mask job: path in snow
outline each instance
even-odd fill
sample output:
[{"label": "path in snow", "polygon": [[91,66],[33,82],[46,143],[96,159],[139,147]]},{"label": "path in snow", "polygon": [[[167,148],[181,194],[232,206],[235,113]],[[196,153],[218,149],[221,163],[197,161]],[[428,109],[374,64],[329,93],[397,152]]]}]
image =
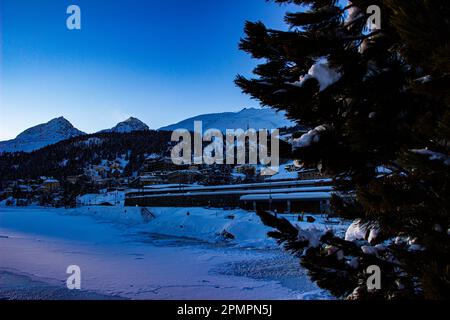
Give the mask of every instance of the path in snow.
[{"label": "path in snow", "polygon": [[[200,240],[173,237],[144,232],[138,227],[119,227],[111,223],[88,216],[69,214],[63,209],[19,208],[0,208],[0,298],[29,298],[33,299],[72,298],[101,299],[116,297],[136,299],[308,299],[329,298],[327,294],[317,288],[299,267],[298,260],[276,248],[245,248],[221,244],[208,243]],[[65,288],[66,268],[70,265],[77,265],[81,267],[83,292],[70,292]]]}]

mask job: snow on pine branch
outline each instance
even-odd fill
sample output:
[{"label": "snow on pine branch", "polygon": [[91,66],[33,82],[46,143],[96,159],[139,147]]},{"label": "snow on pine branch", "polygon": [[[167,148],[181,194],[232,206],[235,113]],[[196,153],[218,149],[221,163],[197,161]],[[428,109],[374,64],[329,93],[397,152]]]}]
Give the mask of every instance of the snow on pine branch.
[{"label": "snow on pine branch", "polygon": [[326,231],[314,228],[312,229],[303,229],[299,228],[298,236],[298,240],[301,241],[307,241],[308,243],[309,244],[305,247],[305,251],[306,249],[311,247],[315,248],[319,247],[321,243],[320,240]]},{"label": "snow on pine branch", "polygon": [[345,236],[345,240],[348,241],[366,240],[370,244],[374,243],[379,235],[380,229],[378,225],[371,226],[367,224],[363,223],[362,219],[357,219],[350,225],[346,232]]},{"label": "snow on pine branch", "polygon": [[430,161],[440,161],[444,163],[444,165],[449,166],[450,166],[450,158],[449,156],[442,153],[437,152],[426,149],[414,149],[410,152],[420,155],[425,156],[427,156]]},{"label": "snow on pine branch", "polygon": [[294,86],[302,87],[307,80],[314,78],[319,82],[321,92],[336,82],[341,78],[341,74],[333,69],[329,67],[328,59],[325,57],[321,57],[323,58],[318,59],[314,65],[309,69],[308,74],[304,75],[300,77],[299,81],[293,83]]},{"label": "snow on pine branch", "polygon": [[327,130],[325,126],[324,125],[320,125],[307,133],[303,135],[299,138],[293,140],[293,148],[296,149],[310,147],[312,144],[317,143],[320,141],[320,135]]},{"label": "snow on pine branch", "polygon": [[347,6],[349,7],[345,21],[345,24],[348,25],[352,23],[358,19],[365,17],[364,13],[361,9],[361,8],[355,5],[353,5],[351,1],[348,1],[348,2]]}]

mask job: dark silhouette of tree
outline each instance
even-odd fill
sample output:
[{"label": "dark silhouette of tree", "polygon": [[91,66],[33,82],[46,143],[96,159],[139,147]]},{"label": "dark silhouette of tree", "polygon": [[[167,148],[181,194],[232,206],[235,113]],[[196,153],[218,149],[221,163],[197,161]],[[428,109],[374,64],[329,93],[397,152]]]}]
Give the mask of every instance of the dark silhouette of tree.
[{"label": "dark silhouette of tree", "polygon": [[[298,232],[287,226],[285,221],[271,218],[264,212],[260,213],[265,221],[279,230],[273,233],[290,250],[303,253],[301,262],[320,286],[340,297],[357,298],[410,298],[423,297],[431,299],[450,298],[450,215],[450,111],[449,106],[450,88],[450,2],[445,0],[352,0],[344,5],[334,0],[276,0],[275,2],[301,5],[298,12],[286,14],[285,20],[290,27],[288,31],[271,30],[260,22],[247,22],[240,48],[263,62],[254,69],[255,79],[238,76],[235,83],[265,106],[287,111],[289,118],[315,129],[295,141],[293,157],[301,160],[307,166],[316,167],[333,176],[342,193],[333,200],[336,213],[346,218],[359,219],[359,227],[368,231],[365,239],[347,241],[330,232],[322,236],[319,244],[314,245]],[[369,265],[378,265],[382,271],[382,290],[369,291],[365,285],[367,277],[366,270]],[[367,28],[369,5],[377,5],[381,10],[381,28]]]}]

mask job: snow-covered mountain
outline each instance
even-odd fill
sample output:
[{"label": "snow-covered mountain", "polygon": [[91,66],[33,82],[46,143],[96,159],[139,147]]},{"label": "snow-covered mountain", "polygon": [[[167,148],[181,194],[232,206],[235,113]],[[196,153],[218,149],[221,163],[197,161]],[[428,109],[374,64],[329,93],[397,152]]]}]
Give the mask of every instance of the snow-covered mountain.
[{"label": "snow-covered mountain", "polygon": [[247,128],[260,129],[274,129],[286,127],[291,127],[295,126],[295,123],[287,119],[284,112],[278,112],[273,109],[267,108],[261,109],[251,108],[247,108],[237,112],[229,112],[201,115],[181,121],[181,122],[161,128],[158,130],[172,131],[178,129],[185,129],[193,131],[194,121],[203,121],[203,130],[212,129],[217,129],[224,132],[228,129],[242,129],[246,130]]},{"label": "snow-covered mountain", "polygon": [[[162,131],[171,131],[184,128],[193,131],[194,121],[203,121],[203,130],[212,129],[218,129],[224,132],[227,129],[245,129],[249,128],[258,129],[272,129],[295,126],[295,123],[285,118],[285,113],[276,111],[269,108],[261,109],[251,108],[249,109],[244,109],[239,112],[227,112],[221,113],[200,115],[160,129]],[[6,141],[0,142],[0,152],[31,152],[61,141],[86,134],[76,128],[67,120],[63,116],[52,120],[46,123],[35,126],[26,130],[20,134],[14,139]],[[150,128],[138,119],[132,117],[119,123],[113,128],[101,131],[99,133],[111,132],[116,133],[127,133],[135,131],[146,131]]]},{"label": "snow-covered mountain", "polygon": [[101,131],[102,132],[128,133],[135,131],[145,131],[149,130],[149,127],[144,123],[138,119],[133,117],[130,117],[130,118],[124,121],[119,123],[114,127],[113,128]]},{"label": "snow-covered mountain", "polygon": [[77,129],[67,120],[63,117],[56,118],[46,123],[29,128],[20,134],[14,139],[6,141],[0,142],[0,152],[19,152],[17,151],[31,152],[60,141],[85,134],[85,133]]}]

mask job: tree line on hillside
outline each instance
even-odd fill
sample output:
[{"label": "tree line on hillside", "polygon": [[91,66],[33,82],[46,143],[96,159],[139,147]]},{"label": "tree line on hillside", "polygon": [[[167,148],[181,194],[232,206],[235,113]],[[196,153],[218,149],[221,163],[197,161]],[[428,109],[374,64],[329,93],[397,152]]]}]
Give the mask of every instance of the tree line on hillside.
[{"label": "tree line on hillside", "polygon": [[144,131],[138,131],[129,133],[102,133],[72,138],[30,153],[19,152],[15,153],[4,153],[0,155],[0,179],[3,181],[21,179],[36,179],[42,176],[48,176],[63,180],[68,176],[84,174],[84,169],[89,165],[98,165],[103,160],[113,161],[119,157],[129,162],[125,169],[124,176],[129,176],[141,167],[146,155],[154,154],[169,155],[170,137],[170,132]]},{"label": "tree line on hillside", "polygon": [[[140,171],[144,162],[149,155],[156,154],[163,157],[171,155],[171,149],[177,143],[171,141],[171,132],[163,131],[138,131],[130,133],[101,133],[73,138],[46,147],[30,153],[21,152],[0,154],[0,181],[5,181],[21,179],[36,179],[42,176],[46,176],[64,180],[69,176],[82,175],[88,166],[100,165],[103,160],[113,161],[120,157],[128,163],[120,176],[129,177]],[[291,153],[291,145],[280,139],[279,148],[280,157],[286,159]],[[249,162],[249,141],[247,137],[246,144],[246,162]],[[203,141],[202,145],[204,149],[210,142]],[[270,137],[268,138],[269,155],[271,146]],[[289,129],[283,129],[282,133],[290,133]],[[224,144],[224,155],[226,150],[226,144]],[[194,146],[192,140],[192,151]]]}]

